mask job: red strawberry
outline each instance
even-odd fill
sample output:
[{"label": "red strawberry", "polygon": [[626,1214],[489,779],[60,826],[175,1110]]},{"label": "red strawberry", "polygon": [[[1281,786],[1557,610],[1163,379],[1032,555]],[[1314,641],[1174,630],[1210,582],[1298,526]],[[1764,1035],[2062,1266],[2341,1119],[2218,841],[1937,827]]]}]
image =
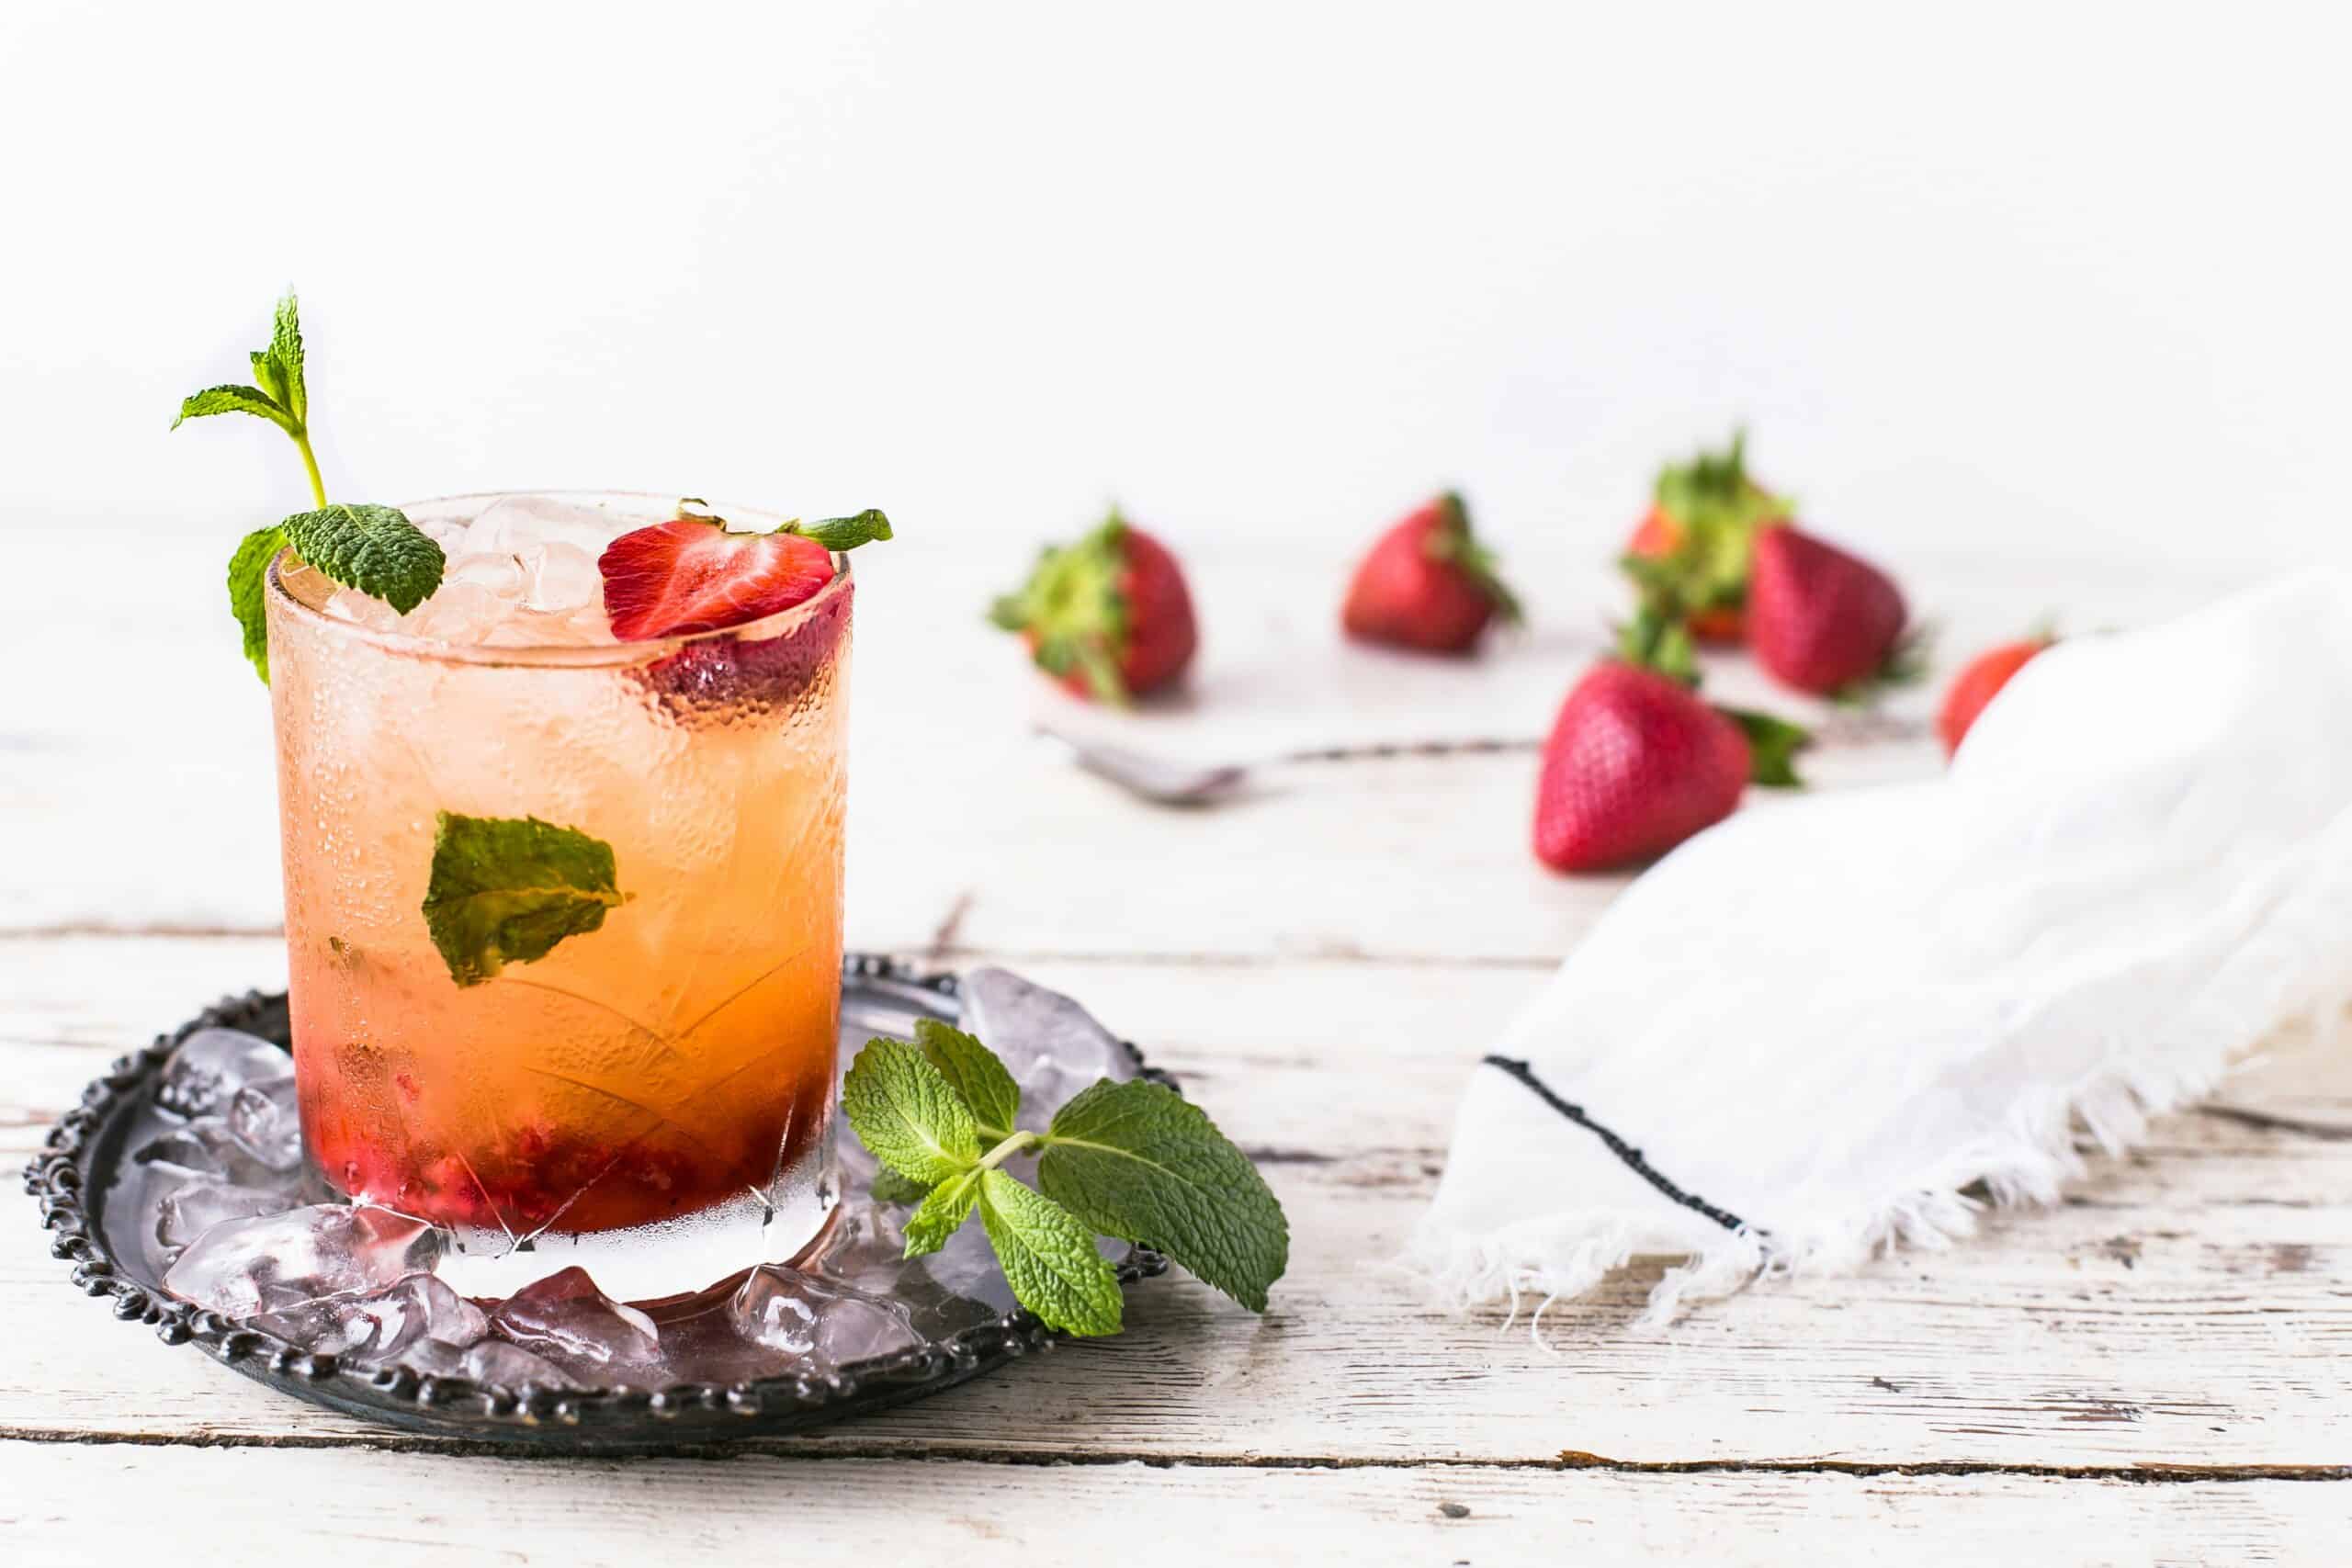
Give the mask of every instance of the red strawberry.
[{"label": "red strawberry", "polygon": [[1689,463],[1664,467],[1655,482],[1653,503],[1630,537],[1620,564],[1635,583],[1645,607],[1658,608],[1670,602],[1698,641],[1726,644],[1741,641],[1752,541],[1758,527],[1788,516],[1788,504],[1750,479],[1744,467],[1744,433],[1736,433],[1729,448],[1722,453],[1701,452]]},{"label": "red strawberry", "polygon": [[1759,662],[1774,676],[1796,689],[1823,695],[1851,694],[1874,684],[1914,677],[1903,636],[1908,615],[1901,592],[1890,578],[1869,563],[1786,524],[1764,529],[1756,538],[1747,601],[1748,640]]},{"label": "red strawberry", "polygon": [[1999,645],[1977,656],[1958,673],[1946,693],[1937,720],[1937,731],[1948,756],[1955,752],[1983,710],[2017,672],[2055,640],[2045,634]]},{"label": "red strawberry", "polygon": [[1657,671],[1612,659],[1596,665],[1572,689],[1560,710],[1544,751],[1537,789],[1533,838],[1537,858],[1561,872],[1599,870],[1656,856],[1732,814],[1747,782],[1794,784],[1791,757],[1808,739],[1803,731],[1772,717],[1711,707],[1690,687]]},{"label": "red strawberry", "polygon": [[1036,664],[1078,695],[1117,705],[1170,684],[1184,671],[1197,647],[1197,633],[1191,598],[1178,562],[1156,538],[1129,525],[1115,510],[1104,523],[1070,546],[1047,547],[1022,590],[995,601],[989,617],[996,626],[1023,634]]},{"label": "red strawberry", "polygon": [[616,638],[631,641],[713,631],[764,618],[808,600],[834,576],[831,553],[892,536],[888,522],[878,510],[806,525],[795,522],[765,534],[730,532],[698,502],[684,502],[676,519],[624,534],[608,545],[599,559],[605,607]]},{"label": "red strawberry", "polygon": [[1498,615],[1509,623],[1521,619],[1519,604],[1495,573],[1493,557],[1474,539],[1461,497],[1449,491],[1387,528],[1357,568],[1345,600],[1342,619],[1346,634],[1360,639],[1436,652],[1459,653],[1473,649],[1492,618]]}]

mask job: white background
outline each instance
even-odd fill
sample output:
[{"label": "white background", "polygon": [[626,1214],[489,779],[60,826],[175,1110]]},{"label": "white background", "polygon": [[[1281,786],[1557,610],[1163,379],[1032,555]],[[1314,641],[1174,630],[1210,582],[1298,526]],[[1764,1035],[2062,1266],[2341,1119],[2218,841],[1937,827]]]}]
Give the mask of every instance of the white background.
[{"label": "white background", "polygon": [[282,283],[303,290],[322,455],[336,493],[388,501],[486,487],[569,484],[704,491],[811,513],[881,503],[916,541],[956,532],[1028,541],[1081,525],[1112,495],[1170,536],[1355,538],[1445,480],[1464,485],[1500,544],[1566,533],[1608,551],[1661,457],[1747,421],[1764,478],[1800,497],[1815,526],[1887,549],[2286,560],[2337,544],[2352,418],[2344,26],[2322,9],[1987,6],[11,6],[0,24],[4,342],[0,515],[34,529],[147,520],[218,537],[303,499],[290,451],[263,425],[165,428],[180,393],[239,372]]}]

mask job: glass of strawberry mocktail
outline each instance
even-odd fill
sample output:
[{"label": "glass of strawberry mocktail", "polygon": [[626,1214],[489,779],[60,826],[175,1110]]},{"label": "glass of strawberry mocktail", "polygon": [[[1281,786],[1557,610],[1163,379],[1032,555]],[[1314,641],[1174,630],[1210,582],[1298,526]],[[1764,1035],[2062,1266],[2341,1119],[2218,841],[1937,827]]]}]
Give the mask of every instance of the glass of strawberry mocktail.
[{"label": "glass of strawberry mocktail", "polygon": [[853,585],[841,547],[888,534],[877,513],[804,530],[781,519],[626,494],[464,496],[401,509],[445,558],[438,586],[408,611],[339,583],[291,550],[277,556],[266,581],[266,662],[277,735],[293,1042],[306,1154],[337,1191],[448,1227],[458,1269],[496,1292],[579,1262],[612,1294],[657,1293],[803,1250],[830,1215],[842,927],[846,682]]}]

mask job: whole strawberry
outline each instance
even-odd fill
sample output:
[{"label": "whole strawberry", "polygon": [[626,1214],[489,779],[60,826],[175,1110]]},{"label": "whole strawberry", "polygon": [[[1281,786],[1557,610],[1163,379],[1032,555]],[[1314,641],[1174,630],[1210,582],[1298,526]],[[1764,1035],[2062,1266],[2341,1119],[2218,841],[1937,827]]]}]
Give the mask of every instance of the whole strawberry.
[{"label": "whole strawberry", "polygon": [[1757,483],[1744,468],[1744,433],[1736,433],[1728,448],[1721,452],[1702,451],[1689,462],[1663,467],[1655,481],[1652,504],[1631,536],[1619,565],[1635,583],[1644,608],[1652,609],[1669,602],[1678,606],[1693,637],[1707,643],[1734,644],[1742,640],[1752,546],[1758,528],[1788,516],[1789,504]]},{"label": "whole strawberry", "polygon": [[1948,688],[1937,718],[1937,731],[1948,756],[1954,754],[1981,712],[2018,671],[2051,645],[2054,639],[2046,633],[1996,646],[1980,654],[1960,671]]},{"label": "whole strawberry", "polygon": [[1356,569],[1343,605],[1342,624],[1347,635],[1361,640],[1441,653],[1464,653],[1473,650],[1492,620],[1518,621],[1521,615],[1515,598],[1496,574],[1493,556],[1474,538],[1463,501],[1449,491],[1409,514],[1385,530]]},{"label": "whole strawberry", "polygon": [[1537,858],[1561,872],[1600,870],[1657,856],[1731,814],[1749,782],[1776,786],[1797,785],[1792,758],[1811,739],[1804,730],[1768,715],[1712,706],[1698,695],[1687,629],[1679,617],[1645,612],[1622,631],[1619,656],[1598,663],[1569,691],[1544,746],[1538,780],[1533,836]]},{"label": "whole strawberry", "polygon": [[1784,523],[1761,530],[1755,541],[1747,598],[1747,636],[1757,659],[1771,675],[1799,690],[1826,696],[1857,696],[1875,685],[1910,679],[1917,675],[1903,637],[1908,614],[1901,592],[1890,578],[1868,562]]},{"label": "whole strawberry", "polygon": [[995,602],[989,615],[995,626],[1023,634],[1036,664],[1078,695],[1118,705],[1176,682],[1197,649],[1197,630],[1191,599],[1179,563],[1157,539],[1129,524],[1114,510],[1104,523],[1072,545],[1047,547],[1022,589]]}]

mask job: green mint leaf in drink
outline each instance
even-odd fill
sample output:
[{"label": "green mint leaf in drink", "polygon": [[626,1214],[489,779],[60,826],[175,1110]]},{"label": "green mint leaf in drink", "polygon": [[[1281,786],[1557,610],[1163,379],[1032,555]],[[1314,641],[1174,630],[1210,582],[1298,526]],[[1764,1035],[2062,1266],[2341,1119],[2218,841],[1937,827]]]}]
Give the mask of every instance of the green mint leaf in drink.
[{"label": "green mint leaf in drink", "polygon": [[979,1177],[978,1204],[986,1232],[1015,1299],[1049,1327],[1084,1337],[1114,1334],[1120,1329],[1123,1301],[1114,1270],[1097,1250],[1093,1234],[1068,1211],[1000,1168],[989,1168]]},{"label": "green mint leaf in drink", "polygon": [[842,1082],[842,1108],[857,1137],[883,1164],[913,1181],[936,1184],[978,1164],[981,1155],[972,1111],[918,1046],[877,1036],[862,1048]]},{"label": "green mint leaf in drink", "polygon": [[899,1204],[919,1204],[933,1189],[933,1184],[916,1181],[902,1176],[886,1166],[876,1171],[868,1187],[869,1194],[876,1201]]},{"label": "green mint leaf in drink", "polygon": [[1246,1156],[1216,1129],[1205,1113],[1163,1085],[1139,1080],[1098,1082],[1060,1107],[1049,1127],[1036,1173],[1043,1191],[1094,1230],[1160,1251],[1204,1281],[1253,1311],[1264,1312],[1268,1289],[1286,1269],[1289,1239],[1286,1220],[1278,1201]]},{"label": "green mint leaf in drink", "polygon": [[822,520],[812,524],[793,523],[779,530],[812,538],[829,551],[846,552],[868,543],[892,539],[892,526],[880,510],[869,509],[850,517]]},{"label": "green mint leaf in drink", "polygon": [[976,1165],[944,1179],[934,1186],[904,1224],[904,1258],[914,1258],[937,1251],[971,1214],[978,1198],[981,1179],[987,1173]]},{"label": "green mint leaf in drink", "polygon": [[975,1037],[937,1020],[925,1018],[915,1022],[916,1043],[972,1111],[982,1141],[993,1144],[1012,1135],[1020,1103],[1020,1089],[1002,1062]]},{"label": "green mint leaf in drink", "polygon": [[443,548],[395,508],[368,504],[334,503],[288,517],[280,525],[296,552],[303,560],[336,582],[380,600],[405,615],[438,589],[446,563]]},{"label": "green mint leaf in drink", "polygon": [[250,533],[239,545],[229,566],[227,579],[231,608],[241,627],[243,652],[266,686],[269,680],[265,601],[268,565],[287,545],[285,530],[275,525]]},{"label": "green mint leaf in drink", "polygon": [[611,845],[577,829],[532,818],[478,818],[444,811],[438,814],[427,890],[422,908],[428,931],[452,978],[461,988],[489,981],[507,964],[536,962],[566,939],[599,930],[607,911],[627,901],[618,886]]}]

